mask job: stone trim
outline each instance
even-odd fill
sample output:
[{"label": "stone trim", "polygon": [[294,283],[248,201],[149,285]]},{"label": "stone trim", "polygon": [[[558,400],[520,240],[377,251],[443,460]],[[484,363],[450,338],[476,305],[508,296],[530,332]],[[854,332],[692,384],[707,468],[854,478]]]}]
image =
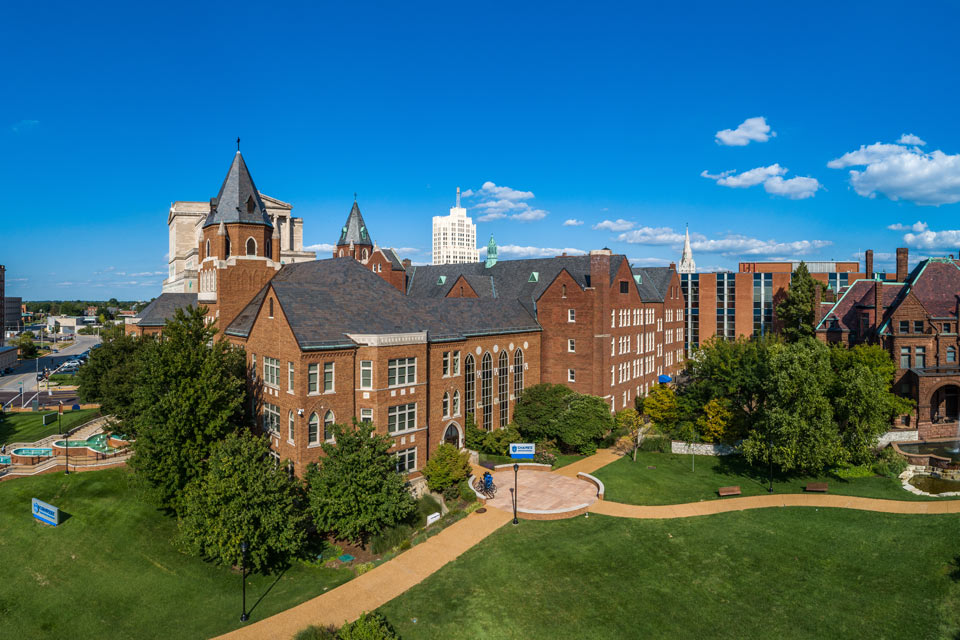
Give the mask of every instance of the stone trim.
[{"label": "stone trim", "polygon": [[504,463],[506,464],[495,465],[493,469],[494,472],[508,470],[513,468],[514,464],[518,464],[520,469],[520,470],[537,471],[551,471],[552,467],[550,465],[539,463]]},{"label": "stone trim", "polygon": [[605,488],[603,482],[597,478],[592,475],[588,474],[584,472],[578,472],[577,475],[578,478],[584,480],[593,484],[597,487],[598,492],[597,496],[599,501],[604,499]]}]

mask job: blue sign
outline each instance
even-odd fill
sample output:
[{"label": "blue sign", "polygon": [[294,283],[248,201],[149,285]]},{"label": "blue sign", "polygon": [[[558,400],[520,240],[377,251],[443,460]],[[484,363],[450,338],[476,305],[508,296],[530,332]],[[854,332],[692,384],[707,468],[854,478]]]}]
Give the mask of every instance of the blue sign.
[{"label": "blue sign", "polygon": [[534,458],[535,448],[535,443],[511,443],[509,446],[509,453],[511,458],[530,459]]},{"label": "blue sign", "polygon": [[34,497],[32,500],[32,512],[34,517],[49,525],[57,526],[59,522],[59,509]]}]

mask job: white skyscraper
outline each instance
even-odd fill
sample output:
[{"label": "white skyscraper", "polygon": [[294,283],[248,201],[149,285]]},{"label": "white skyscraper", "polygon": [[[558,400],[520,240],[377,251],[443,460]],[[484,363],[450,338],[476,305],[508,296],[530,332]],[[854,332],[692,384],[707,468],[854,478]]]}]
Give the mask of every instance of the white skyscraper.
[{"label": "white skyscraper", "polygon": [[432,265],[446,264],[478,262],[479,256],[476,244],[476,226],[466,214],[466,209],[460,206],[460,188],[457,187],[456,206],[450,209],[450,214],[446,216],[433,216],[433,242]]}]

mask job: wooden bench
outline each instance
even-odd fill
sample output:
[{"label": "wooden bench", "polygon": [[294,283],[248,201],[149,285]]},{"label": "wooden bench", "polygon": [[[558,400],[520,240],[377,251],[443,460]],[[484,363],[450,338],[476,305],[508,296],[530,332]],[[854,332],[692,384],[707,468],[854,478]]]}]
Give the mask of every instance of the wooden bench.
[{"label": "wooden bench", "polygon": [[720,497],[739,495],[741,495],[741,490],[739,486],[729,486],[725,487],[721,487],[717,490]]},{"label": "wooden bench", "polygon": [[803,488],[807,492],[819,492],[824,493],[828,492],[828,483],[809,483]]}]

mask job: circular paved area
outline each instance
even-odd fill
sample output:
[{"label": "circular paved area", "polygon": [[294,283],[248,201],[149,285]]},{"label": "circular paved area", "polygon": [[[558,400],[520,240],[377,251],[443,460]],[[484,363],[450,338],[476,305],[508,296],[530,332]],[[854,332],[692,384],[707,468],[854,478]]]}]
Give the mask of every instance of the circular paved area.
[{"label": "circular paved area", "polygon": [[[518,509],[525,510],[542,511],[569,510],[585,504],[590,505],[597,501],[597,491],[596,486],[586,481],[561,475],[547,471],[532,471],[520,469],[517,480]],[[512,495],[510,489],[514,488],[514,473],[512,469],[492,473],[497,489],[496,496],[485,504],[489,506],[512,512]]]}]

